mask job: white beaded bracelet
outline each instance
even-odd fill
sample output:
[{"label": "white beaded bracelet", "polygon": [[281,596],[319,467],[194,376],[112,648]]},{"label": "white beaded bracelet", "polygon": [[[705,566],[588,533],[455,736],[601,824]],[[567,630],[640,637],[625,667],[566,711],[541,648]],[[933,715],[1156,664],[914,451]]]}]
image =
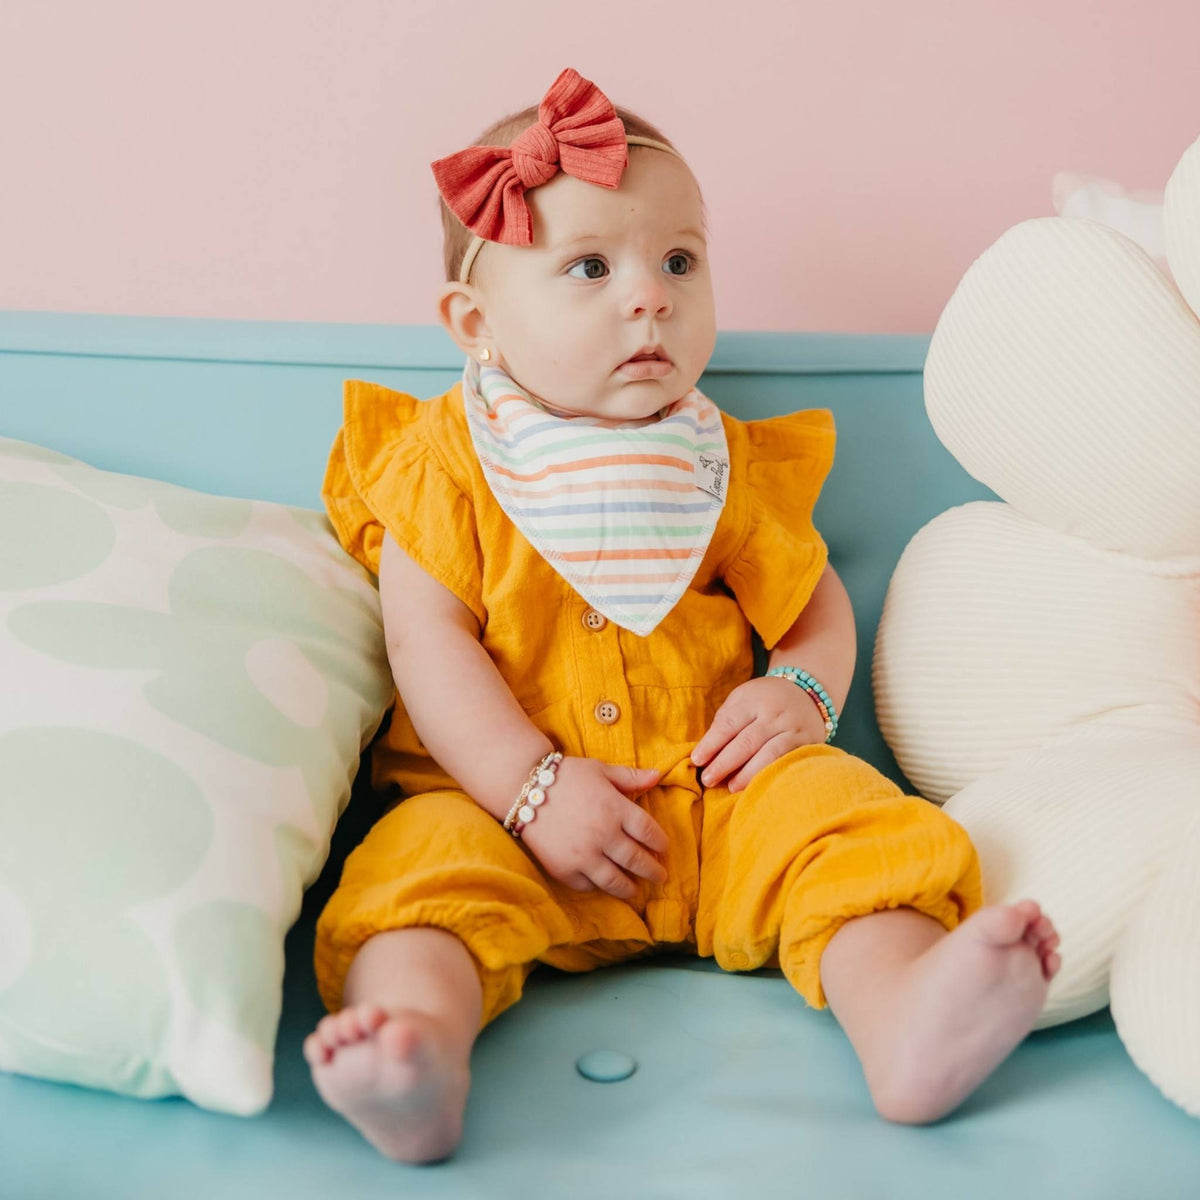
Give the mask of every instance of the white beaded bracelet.
[{"label": "white beaded bracelet", "polygon": [[519,839],[524,828],[536,818],[538,810],[547,798],[547,791],[556,781],[556,773],[563,756],[561,752],[552,751],[539,760],[532,769],[515,802],[504,819],[503,826],[514,838]]}]

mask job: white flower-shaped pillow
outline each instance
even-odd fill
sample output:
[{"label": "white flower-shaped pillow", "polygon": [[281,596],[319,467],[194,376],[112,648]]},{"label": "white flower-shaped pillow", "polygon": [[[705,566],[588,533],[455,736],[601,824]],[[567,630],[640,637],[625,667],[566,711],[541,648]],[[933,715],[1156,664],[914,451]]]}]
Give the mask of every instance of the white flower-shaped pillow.
[{"label": "white flower-shaped pillow", "polygon": [[908,778],[970,830],[981,855],[988,900],[1036,897],[1062,933],[1063,968],[1052,985],[1041,1023],[1051,1025],[1100,1009],[1110,998],[1117,1030],[1138,1066],[1177,1104],[1200,1116],[1200,317],[1200,146],[1197,141],[1176,167],[1165,197],[1167,255],[1177,288],[1133,241],[1094,222],[1056,217],[1025,222],[1006,233],[969,269],[939,320],[925,368],[926,407],[939,437],[966,469],[1004,501],[970,503],[943,514],[915,535],[897,568],[888,593],[876,646],[875,687],[880,726]]}]

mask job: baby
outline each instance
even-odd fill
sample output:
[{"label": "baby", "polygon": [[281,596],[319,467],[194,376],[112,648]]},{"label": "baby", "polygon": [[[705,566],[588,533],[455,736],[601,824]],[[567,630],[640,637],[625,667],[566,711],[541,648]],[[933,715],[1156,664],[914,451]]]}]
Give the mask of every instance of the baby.
[{"label": "baby", "polygon": [[[501,121],[465,151],[433,164],[443,202],[448,280],[438,311],[467,360],[461,385],[429,402],[351,381],[324,488],[328,512],[346,549],[378,574],[387,645],[399,701],[372,758],[376,785],[404,793],[352,855],[318,926],[315,968],[328,1015],[304,1044],[318,1092],[384,1154],[406,1162],[437,1161],[460,1143],[472,1045],[482,1026],[516,1001],[537,962],[574,972],[684,946],[732,971],[777,965],[809,1004],[831,1007],[859,1056],[875,1107],[890,1121],[928,1123],[957,1106],[1030,1031],[1059,962],[1055,930],[1033,901],[982,909],[977,856],[961,827],[830,743],[852,676],[856,642],[849,601],[812,523],[812,509],[833,458],[832,418],[818,411],[746,423],[723,414],[695,388],[714,346],[715,320],[701,195],[690,169],[663,135],[568,69],[536,108]],[[752,632],[770,651],[768,674],[753,678]]]}]

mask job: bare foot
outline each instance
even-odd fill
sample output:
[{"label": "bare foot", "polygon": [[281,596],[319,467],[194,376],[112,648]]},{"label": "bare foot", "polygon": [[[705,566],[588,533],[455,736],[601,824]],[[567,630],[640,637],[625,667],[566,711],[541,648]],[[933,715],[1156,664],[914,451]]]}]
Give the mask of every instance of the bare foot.
[{"label": "bare foot", "polygon": [[374,1004],[361,1004],[323,1018],[304,1044],[304,1054],[311,1067],[315,1086],[326,1103],[343,1116],[387,1157],[407,1163],[426,1163],[441,1160],[453,1152],[461,1138],[463,1113],[469,1088],[468,1047],[462,1048],[446,1026],[424,1012],[406,1010],[389,1012]]},{"label": "bare foot", "polygon": [[1001,1063],[1030,1031],[1042,1007],[1049,983],[1061,965],[1056,930],[1034,901],[1027,900],[1013,905],[985,907],[909,963],[888,1003],[888,1034],[859,1049],[870,1091],[880,1113],[890,1120],[911,1125],[935,1121],[955,1108]]}]

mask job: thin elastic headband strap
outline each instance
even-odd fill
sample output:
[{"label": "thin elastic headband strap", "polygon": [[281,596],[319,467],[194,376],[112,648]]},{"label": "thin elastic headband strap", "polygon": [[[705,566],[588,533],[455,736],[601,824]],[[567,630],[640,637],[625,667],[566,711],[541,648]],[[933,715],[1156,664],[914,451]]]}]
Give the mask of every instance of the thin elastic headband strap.
[{"label": "thin elastic headband strap", "polygon": [[[469,282],[471,269],[480,251],[486,243],[485,239],[474,236],[462,261],[459,276],[459,282],[465,284]],[[658,140],[634,135],[627,135],[626,140],[628,145],[650,147],[673,155],[677,157],[681,157],[674,148]]]}]

